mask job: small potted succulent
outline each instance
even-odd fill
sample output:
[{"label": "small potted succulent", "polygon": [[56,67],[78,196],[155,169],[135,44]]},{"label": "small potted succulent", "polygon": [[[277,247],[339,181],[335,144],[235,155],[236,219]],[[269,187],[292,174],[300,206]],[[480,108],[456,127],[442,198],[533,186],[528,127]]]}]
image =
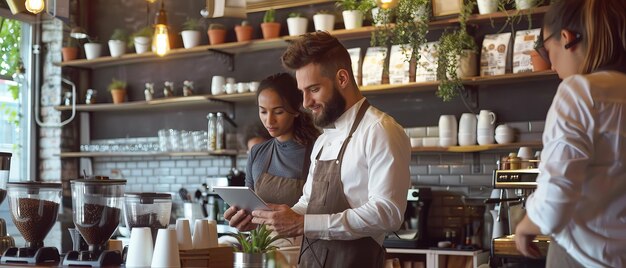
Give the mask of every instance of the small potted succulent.
[{"label": "small potted succulent", "polygon": [[128,36],[126,32],[122,29],[115,29],[109,41],[108,42],[109,49],[110,51],[111,57],[118,57],[122,56],[125,52]]},{"label": "small potted succulent", "polygon": [[226,27],[222,24],[217,23],[213,23],[209,25],[208,34],[210,46],[211,45],[221,44],[225,42],[226,32]]},{"label": "small potted succulent", "polygon": [[332,13],[331,15],[327,10],[319,10],[313,17],[314,24],[316,32],[317,31],[325,31],[329,32],[333,30],[334,28],[335,17]]},{"label": "small potted succulent", "polygon": [[78,52],[77,43],[75,39],[68,36],[65,40],[62,49],[62,59],[65,63],[65,61],[69,61],[77,59]]},{"label": "small potted succulent", "polygon": [[296,36],[301,35],[306,33],[308,24],[308,19],[302,16],[302,14],[298,12],[292,12],[287,19],[288,30],[290,36]]},{"label": "small potted succulent", "polygon": [[134,45],[136,53],[139,54],[149,51],[151,44],[151,38],[153,31],[151,28],[146,26],[134,32],[129,39],[129,46]]},{"label": "small potted succulent", "polygon": [[115,104],[123,103],[125,101],[126,93],[126,82],[124,81],[113,78],[111,83],[108,85],[108,89],[111,93],[114,105]]},{"label": "small potted succulent", "polygon": [[240,232],[237,234],[229,234],[237,239],[238,243],[234,244],[234,267],[261,267],[271,259],[274,258],[275,251],[278,247],[272,245],[273,242],[283,238],[279,236],[271,236],[272,232],[264,225],[260,225],[248,234]]},{"label": "small potted succulent", "polygon": [[202,28],[199,19],[191,18],[188,17],[183,24],[183,31],[181,31],[181,34],[183,41],[184,48],[191,48],[199,45],[200,41],[201,32],[200,31]]},{"label": "small potted succulent", "polygon": [[280,30],[281,24],[276,22],[275,21],[275,10],[273,9],[268,9],[264,15],[263,19],[263,23],[261,23],[261,27],[264,39],[268,39],[277,38],[280,36]]},{"label": "small potted succulent", "polygon": [[248,41],[252,40],[253,28],[254,27],[250,26],[247,20],[243,20],[240,25],[236,25],[234,29],[236,34],[237,41],[239,42]]}]

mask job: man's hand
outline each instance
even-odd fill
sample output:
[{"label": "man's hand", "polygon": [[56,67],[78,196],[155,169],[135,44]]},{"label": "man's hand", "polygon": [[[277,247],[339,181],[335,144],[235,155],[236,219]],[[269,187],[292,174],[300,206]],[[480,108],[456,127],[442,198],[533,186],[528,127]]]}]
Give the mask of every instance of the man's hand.
[{"label": "man's hand", "polygon": [[231,207],[224,212],[224,218],[229,221],[229,225],[236,228],[240,231],[247,231],[252,230],[256,228],[256,224],[252,223],[252,216],[244,211],[245,210],[240,210],[236,207]]},{"label": "man's hand", "polygon": [[517,249],[525,256],[530,258],[534,258],[536,259],[542,256],[537,246],[532,244],[532,240],[537,236],[535,235],[541,234],[539,227],[534,224],[528,217],[529,216],[525,216],[518,224],[515,231],[515,241]]},{"label": "man's hand", "polygon": [[251,213],[253,217],[252,222],[258,224],[264,224],[270,229],[285,237],[292,237],[302,235],[304,232],[304,216],[293,211],[289,206],[285,205],[267,204],[273,211],[256,210]]}]

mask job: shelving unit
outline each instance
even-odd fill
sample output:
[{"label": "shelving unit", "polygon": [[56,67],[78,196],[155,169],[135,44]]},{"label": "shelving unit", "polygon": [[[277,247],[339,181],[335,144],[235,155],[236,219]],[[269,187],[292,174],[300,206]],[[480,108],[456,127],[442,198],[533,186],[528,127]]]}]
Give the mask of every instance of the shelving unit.
[{"label": "shelving unit", "polygon": [[502,150],[516,150],[520,147],[525,147],[538,148],[542,147],[542,141],[536,141],[534,142],[526,142],[503,144],[477,145],[469,146],[462,146],[440,147],[413,147],[411,151],[414,152],[436,152],[440,153],[444,152],[465,153]]},{"label": "shelving unit", "polygon": [[236,150],[219,150],[221,151],[209,152],[61,152],[58,156],[62,158],[70,158],[93,157],[121,157],[144,156],[156,157],[165,156],[179,157],[192,156],[229,156],[233,157],[242,154]]},{"label": "shelving unit", "polygon": [[432,268],[447,267],[446,262],[446,256],[461,256],[469,258],[472,258],[472,265],[471,267],[475,268],[482,264],[487,263],[489,258],[489,252],[481,250],[471,251],[450,250],[440,249],[409,249],[391,248],[387,248],[386,251],[389,254],[401,254],[422,255],[426,255],[426,268]]}]

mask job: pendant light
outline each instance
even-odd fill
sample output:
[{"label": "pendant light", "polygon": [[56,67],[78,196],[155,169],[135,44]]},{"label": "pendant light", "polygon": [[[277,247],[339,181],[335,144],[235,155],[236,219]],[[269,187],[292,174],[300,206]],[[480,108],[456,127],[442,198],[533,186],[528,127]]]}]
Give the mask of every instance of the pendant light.
[{"label": "pendant light", "polygon": [[399,2],[399,0],[376,0],[376,5],[382,9],[389,9],[393,8],[397,6]]},{"label": "pendant light", "polygon": [[44,0],[26,0],[25,2],[25,6],[28,11],[32,13],[37,14],[43,11],[45,7],[45,5]]},{"label": "pendant light", "polygon": [[159,56],[164,56],[169,52],[170,48],[169,38],[167,26],[167,20],[166,13],[164,7],[164,3],[162,0],[160,10],[157,12],[155,22],[155,30],[153,38],[152,50]]}]

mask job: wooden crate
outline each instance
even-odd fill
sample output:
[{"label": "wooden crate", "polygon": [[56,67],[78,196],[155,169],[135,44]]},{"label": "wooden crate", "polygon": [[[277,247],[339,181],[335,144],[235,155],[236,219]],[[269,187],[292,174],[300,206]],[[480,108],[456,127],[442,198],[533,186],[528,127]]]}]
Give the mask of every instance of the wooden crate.
[{"label": "wooden crate", "polygon": [[180,251],[180,259],[182,267],[212,267],[210,268],[232,267],[234,262],[233,251],[233,247],[217,247],[213,248],[205,249],[183,250]]}]

